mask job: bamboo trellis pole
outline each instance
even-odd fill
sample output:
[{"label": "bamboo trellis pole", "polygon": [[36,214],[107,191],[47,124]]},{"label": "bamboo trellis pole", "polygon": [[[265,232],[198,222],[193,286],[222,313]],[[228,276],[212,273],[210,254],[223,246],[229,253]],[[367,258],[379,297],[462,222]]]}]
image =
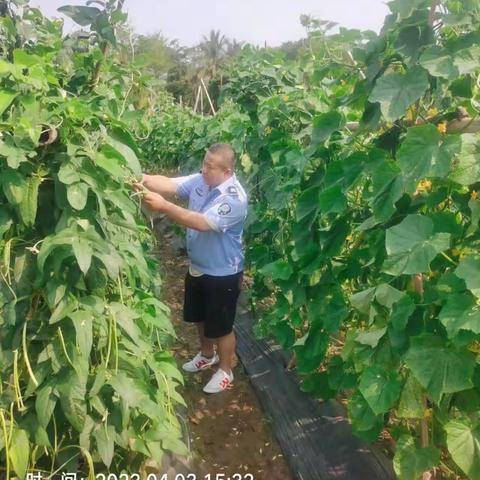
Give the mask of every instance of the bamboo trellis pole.
[{"label": "bamboo trellis pole", "polygon": [[200,95],[201,87],[199,86],[197,90],[196,100],[195,103],[194,108],[193,110],[195,114],[197,111]]},{"label": "bamboo trellis pole", "polygon": [[204,82],[203,78],[200,79],[200,80],[203,87],[209,103],[210,105],[211,110],[214,116],[215,114],[216,116],[216,112],[212,101],[207,88]]}]

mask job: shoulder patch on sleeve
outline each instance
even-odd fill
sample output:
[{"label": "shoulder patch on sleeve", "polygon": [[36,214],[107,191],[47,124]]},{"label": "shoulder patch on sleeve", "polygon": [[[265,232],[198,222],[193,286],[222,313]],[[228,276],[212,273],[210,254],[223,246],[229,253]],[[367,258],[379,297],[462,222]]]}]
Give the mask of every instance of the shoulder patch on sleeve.
[{"label": "shoulder patch on sleeve", "polygon": [[230,204],[226,202],[224,202],[219,206],[217,211],[219,215],[223,215],[222,216],[229,214],[232,210],[232,208]]}]

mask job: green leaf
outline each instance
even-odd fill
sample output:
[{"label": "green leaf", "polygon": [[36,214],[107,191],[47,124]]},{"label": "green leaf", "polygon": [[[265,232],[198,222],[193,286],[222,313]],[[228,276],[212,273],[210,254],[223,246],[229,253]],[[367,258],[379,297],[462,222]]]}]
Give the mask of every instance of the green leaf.
[{"label": "green leaf", "polygon": [[106,149],[105,151],[99,152],[95,156],[95,162],[96,164],[114,177],[119,178],[123,178],[125,175],[125,170],[124,166],[120,160],[119,154],[115,154],[110,150]]},{"label": "green leaf", "polygon": [[70,185],[76,183],[80,181],[80,176],[77,170],[72,163],[64,163],[60,168],[58,172],[58,178],[62,183],[66,185]]},{"label": "green leaf", "polygon": [[19,205],[19,209],[20,213],[23,223],[27,226],[33,226],[36,218],[38,205],[38,190],[42,180],[38,177],[33,176],[28,179],[27,187],[25,191],[22,199]]},{"label": "green leaf", "polygon": [[112,251],[108,253],[95,252],[95,256],[101,260],[105,267],[107,271],[108,275],[111,279],[116,280],[118,276],[119,271],[123,264],[123,260],[116,251]]},{"label": "green leaf", "polygon": [[386,120],[393,121],[404,116],[409,106],[422,97],[428,87],[428,78],[425,70],[420,67],[414,67],[405,74],[395,73],[386,74],[378,80],[369,98],[370,102],[374,103],[376,102],[380,103],[382,113]]},{"label": "green leaf", "polygon": [[280,259],[276,261],[266,265],[259,270],[263,275],[271,275],[273,280],[288,280],[291,276],[293,272],[292,266],[287,262]]},{"label": "green leaf", "polygon": [[[163,372],[163,374],[176,380],[182,385],[184,384],[184,378],[180,370],[176,366],[171,363],[164,361],[159,361],[154,364],[149,361],[149,365],[153,365],[152,369]],[[165,384],[163,377],[160,386]]]},{"label": "green leaf", "polygon": [[110,425],[108,426],[101,425],[99,429],[94,431],[93,435],[96,441],[98,451],[103,462],[107,467],[110,467],[113,458],[114,452],[114,441],[116,433],[114,427]]},{"label": "green leaf", "polygon": [[452,420],[446,424],[444,428],[447,434],[447,444],[448,450],[456,464],[459,466],[468,478],[473,479],[480,478],[480,427],[472,428],[467,420],[464,421],[460,420]]},{"label": "green leaf", "polygon": [[130,132],[123,127],[118,125],[113,127],[112,131],[110,133],[110,137],[115,140],[129,147],[133,151],[137,158],[141,157],[141,153],[139,149],[136,141]]},{"label": "green leaf", "polygon": [[475,72],[480,62],[480,48],[476,46],[459,50],[453,53],[439,46],[433,46],[426,49],[420,59],[420,64],[427,69],[429,73],[435,77],[441,77],[450,80],[454,80],[463,75],[467,75]]},{"label": "green leaf", "polygon": [[480,65],[480,48],[477,46],[473,46],[473,47],[460,50],[454,53],[454,63],[459,72],[460,75],[466,75],[474,73],[478,68],[479,63]]},{"label": "green leaf", "polygon": [[319,209],[322,213],[327,214],[332,212],[339,213],[346,209],[347,205],[347,200],[340,187],[341,186],[332,186],[321,192],[319,196]]},{"label": "green leaf", "polygon": [[457,79],[452,82],[449,87],[449,91],[451,92],[454,97],[461,97],[469,99],[473,97],[473,89],[472,91],[473,85],[472,78],[469,76],[465,76]]},{"label": "green leaf", "polygon": [[17,169],[21,163],[27,161],[26,153],[24,150],[13,145],[10,145],[4,142],[0,142],[0,155],[7,158],[7,163],[10,168]]},{"label": "green leaf", "polygon": [[40,424],[45,428],[47,428],[56,405],[57,401],[57,396],[53,392],[53,388],[51,385],[47,385],[38,390],[35,402],[35,408]]},{"label": "green leaf", "polygon": [[133,407],[140,407],[143,401],[148,400],[146,390],[139,385],[131,378],[127,376],[125,372],[119,371],[119,373],[111,378],[108,382],[115,390],[127,403],[129,405]]},{"label": "green leaf", "polygon": [[456,155],[453,164],[452,172],[449,177],[452,180],[462,185],[470,185],[480,181],[480,147],[478,134],[461,134],[461,145],[460,150]]},{"label": "green leaf", "polygon": [[374,299],[381,305],[390,309],[392,308],[393,304],[399,301],[405,294],[399,290],[386,283],[382,283],[377,287],[368,288],[362,292],[356,293],[350,297],[350,302],[354,308],[367,315],[370,313],[372,304]]},{"label": "green leaf", "polygon": [[41,58],[37,55],[33,55],[29,53],[22,49],[18,49],[18,48],[13,50],[13,56],[14,64],[18,64],[24,67],[32,67],[37,65],[41,62]]},{"label": "green leaf", "polygon": [[411,339],[411,346],[405,356],[405,363],[419,382],[427,391],[432,400],[439,404],[443,395],[449,393],[455,393],[473,387],[472,379],[475,362],[473,355],[465,351],[460,351],[449,345],[444,345],[439,338],[432,335],[425,335]]},{"label": "green leaf", "polygon": [[394,459],[394,469],[399,478],[403,480],[418,480],[423,473],[438,465],[440,461],[440,451],[433,446],[429,446],[425,448],[417,448],[414,438],[408,435],[404,435],[398,440]]},{"label": "green leaf", "polygon": [[79,267],[84,274],[88,274],[87,273],[90,267],[93,253],[93,249],[89,241],[81,237],[77,237],[72,244],[73,251],[77,260]]},{"label": "green leaf", "polygon": [[88,26],[92,24],[95,20],[102,12],[101,10],[96,7],[82,6],[63,6],[57,9],[60,13],[64,14],[71,18],[73,21],[82,26]]},{"label": "green leaf", "polygon": [[324,400],[328,400],[335,397],[335,391],[330,388],[329,383],[329,377],[327,371],[321,372],[315,372],[308,375],[302,378],[302,382],[300,386],[301,391],[308,393],[313,396],[320,399]]},{"label": "green leaf", "polygon": [[371,442],[376,440],[383,426],[383,416],[375,415],[363,397],[359,392],[355,392],[349,399],[348,404],[348,415],[352,422],[352,428],[354,433],[366,441]]},{"label": "green leaf", "polygon": [[12,92],[4,90],[0,90],[0,116],[2,115],[11,104],[16,97],[18,96],[18,92]]},{"label": "green leaf", "polygon": [[435,177],[444,178],[449,174],[451,158],[453,158],[453,151],[459,148],[460,144],[458,138],[453,136],[449,137],[442,136],[435,126],[430,124],[426,124],[409,128],[406,137],[399,150],[398,155],[398,162],[406,179],[413,184],[411,190],[413,192],[418,181],[427,177]]},{"label": "green leaf", "polygon": [[362,313],[367,314],[369,313],[371,305],[374,299],[375,295],[375,286],[366,290],[359,292],[355,294],[350,297],[350,301],[351,305]]},{"label": "green leaf", "polygon": [[46,260],[54,249],[60,246],[71,245],[75,240],[78,236],[70,229],[66,229],[54,235],[49,236],[45,238],[41,245],[40,251],[37,257],[37,261],[39,270],[43,271]]},{"label": "green leaf", "polygon": [[56,386],[60,396],[59,396],[61,405],[63,412],[70,423],[77,431],[81,433],[83,429],[87,415],[86,394],[86,384],[87,380],[84,376],[73,370],[69,370],[62,376]]},{"label": "green leaf", "polygon": [[464,280],[466,284],[468,289],[478,298],[480,298],[480,257],[476,256],[468,256],[460,261],[459,265],[455,271],[456,276]]},{"label": "green leaf", "polygon": [[49,319],[49,323],[52,324],[56,323],[66,317],[78,308],[78,303],[73,295],[68,295],[63,298],[59,302]]},{"label": "green leaf", "polygon": [[389,371],[382,367],[378,366],[371,366],[364,370],[361,376],[359,386],[359,390],[376,416],[390,410],[395,404],[399,397],[401,389],[401,384],[399,380],[397,372],[393,371]]},{"label": "green leaf", "polygon": [[170,438],[162,440],[162,447],[166,450],[172,451],[172,452],[182,456],[185,456],[189,454],[189,452],[187,448],[183,442],[181,440],[173,438]]},{"label": "green leaf", "polygon": [[374,171],[372,177],[373,198],[372,205],[375,218],[381,221],[387,220],[392,216],[396,209],[394,204],[403,196],[403,182],[400,169],[396,163],[392,162],[385,162]]},{"label": "green leaf", "polygon": [[424,51],[419,60],[421,66],[425,68],[432,76],[445,78],[449,80],[455,80],[459,75],[458,67],[455,66],[454,59],[448,51],[439,46],[431,46]]},{"label": "green leaf", "polygon": [[11,441],[10,450],[10,458],[13,468],[13,469],[20,479],[25,479],[29,462],[30,448],[27,432],[18,428],[14,428]]},{"label": "green leaf", "polygon": [[445,326],[449,338],[453,338],[462,330],[470,331],[476,334],[480,334],[480,306],[476,304],[475,299],[469,294],[455,294],[448,297],[446,302],[439,315],[440,322]]},{"label": "green leaf", "polygon": [[344,118],[340,113],[335,111],[330,112],[318,115],[314,118],[313,122],[312,143],[317,144],[322,142],[329,138],[332,133],[342,129],[344,125]]},{"label": "green leaf", "polygon": [[141,347],[143,346],[142,333],[134,321],[139,317],[139,314],[132,309],[120,303],[116,302],[112,302],[108,307],[114,315],[116,320],[118,324],[130,337],[137,345]]},{"label": "green leaf", "polygon": [[8,210],[4,207],[0,207],[0,236],[1,238],[4,234],[4,233],[8,231],[13,223],[13,220],[11,215]]},{"label": "green leaf", "polygon": [[98,32],[102,39],[106,40],[115,46],[116,46],[116,41],[115,32],[113,26],[110,22],[109,16],[106,12],[102,12],[101,14],[96,17],[92,23],[91,28],[94,31]]},{"label": "green leaf", "polygon": [[415,10],[423,7],[424,8],[428,6],[428,0],[393,0],[387,3],[392,13],[397,13],[401,19],[410,17]]},{"label": "green leaf", "polygon": [[469,207],[472,213],[471,218],[471,223],[467,230],[466,235],[468,236],[472,235],[477,232],[479,227],[480,217],[480,199],[471,199],[468,204]]},{"label": "green leaf", "polygon": [[2,169],[2,177],[0,180],[5,195],[10,204],[17,205],[21,203],[23,199],[27,192],[28,184],[24,176],[15,170],[11,169]]},{"label": "green leaf", "polygon": [[108,382],[115,390],[125,401],[128,405],[134,407],[139,405],[142,400],[146,397],[146,392],[138,388],[135,382],[132,378],[128,377],[126,373],[121,370],[118,374],[113,376]]},{"label": "green leaf", "polygon": [[384,327],[385,328],[364,331],[356,336],[355,341],[363,345],[369,346],[373,348],[377,347],[378,343],[385,334],[388,328]]},{"label": "green leaf", "polygon": [[148,458],[152,458],[156,463],[161,465],[162,464],[165,453],[162,448],[162,445],[158,442],[148,442],[147,440],[146,444],[148,449],[150,453],[150,457]]},{"label": "green leaf", "polygon": [[294,346],[300,348],[296,348],[297,368],[298,372],[304,374],[310,373],[318,369],[325,356],[329,343],[329,335],[317,327],[312,327],[306,335],[301,339],[297,340]]},{"label": "green leaf", "polygon": [[76,337],[77,343],[83,356],[87,359],[89,359],[93,343],[92,317],[92,313],[85,311],[79,311],[81,310],[68,314],[74,325],[76,332]]},{"label": "green leaf", "polygon": [[300,194],[298,198],[297,203],[296,215],[297,221],[301,221],[301,220],[317,210],[319,206],[319,187],[312,187],[307,189]]},{"label": "green leaf", "polygon": [[83,182],[78,182],[67,186],[67,197],[70,204],[74,209],[79,210],[83,210],[86,205],[88,197],[89,185]]},{"label": "green leaf", "polygon": [[448,299],[449,296],[455,293],[463,293],[466,289],[466,285],[464,281],[451,272],[447,272],[440,277],[437,282],[436,289],[441,299]]},{"label": "green leaf", "polygon": [[404,297],[405,293],[395,288],[388,284],[384,283],[376,287],[375,294],[375,299],[379,304],[391,309],[394,304],[399,301]]},{"label": "green leaf", "polygon": [[137,155],[134,150],[125,144],[112,138],[109,138],[108,141],[112,148],[114,148],[123,159],[135,175],[142,175],[142,169],[139,161]]},{"label": "green leaf", "polygon": [[[332,288],[327,295],[316,295],[307,305],[307,310],[308,320],[311,324],[316,323],[321,324],[324,331],[329,334],[334,334],[339,331],[342,323],[350,314],[350,309],[344,298],[343,293],[340,289],[337,290]],[[301,322],[303,325],[303,319],[301,318]]]},{"label": "green leaf", "polygon": [[410,274],[428,272],[430,263],[437,255],[450,247],[450,234],[444,233],[433,234],[434,225],[431,219],[427,217],[419,215],[408,215],[401,223],[388,229],[386,235],[386,248],[388,257],[383,266],[383,271],[392,275]]},{"label": "green leaf", "polygon": [[409,319],[412,314],[415,310],[415,306],[414,302],[410,296],[405,295],[399,300],[393,304],[392,311],[390,315],[389,320],[394,330],[399,331],[404,331],[407,325]]},{"label": "green leaf", "polygon": [[413,375],[409,374],[402,390],[397,413],[399,418],[420,419],[424,417],[425,408],[423,396],[423,389]]},{"label": "green leaf", "polygon": [[274,336],[281,346],[286,350],[290,349],[293,345],[295,341],[295,332],[290,323],[286,321],[281,321],[273,326],[272,328]]},{"label": "green leaf", "polygon": [[41,425],[37,416],[32,412],[27,412],[20,423],[23,428],[27,431],[29,437],[32,441],[32,445],[33,444],[40,446],[52,447],[46,429]]}]

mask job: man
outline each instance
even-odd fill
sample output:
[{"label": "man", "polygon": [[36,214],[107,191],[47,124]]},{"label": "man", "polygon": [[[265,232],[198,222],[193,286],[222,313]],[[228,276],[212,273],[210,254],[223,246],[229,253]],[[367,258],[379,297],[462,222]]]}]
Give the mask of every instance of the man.
[{"label": "man", "polygon": [[[235,176],[235,153],[229,144],[213,144],[205,155],[202,172],[185,177],[171,178],[159,175],[143,175],[142,182],[149,191],[143,198],[145,205],[151,210],[163,213],[174,222],[187,228],[187,251],[190,262],[189,270],[185,278],[184,321],[197,324],[201,349],[193,359],[182,366],[186,372],[197,372],[219,363],[219,368],[203,389],[207,393],[218,393],[228,388],[233,381],[232,362],[236,344],[233,328],[237,301],[243,277],[244,257],[242,246],[243,227],[247,212],[247,194]],[[189,200],[188,210],[166,200],[164,196],[176,194],[180,198]],[[213,346],[216,342],[218,354]]]}]

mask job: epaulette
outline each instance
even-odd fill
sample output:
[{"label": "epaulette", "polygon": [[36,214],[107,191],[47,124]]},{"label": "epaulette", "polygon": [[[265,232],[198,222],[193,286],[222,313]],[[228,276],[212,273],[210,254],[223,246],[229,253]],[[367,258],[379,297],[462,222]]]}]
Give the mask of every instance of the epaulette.
[{"label": "epaulette", "polygon": [[230,195],[234,196],[238,196],[238,191],[237,187],[236,187],[232,185],[227,188],[227,193]]}]

